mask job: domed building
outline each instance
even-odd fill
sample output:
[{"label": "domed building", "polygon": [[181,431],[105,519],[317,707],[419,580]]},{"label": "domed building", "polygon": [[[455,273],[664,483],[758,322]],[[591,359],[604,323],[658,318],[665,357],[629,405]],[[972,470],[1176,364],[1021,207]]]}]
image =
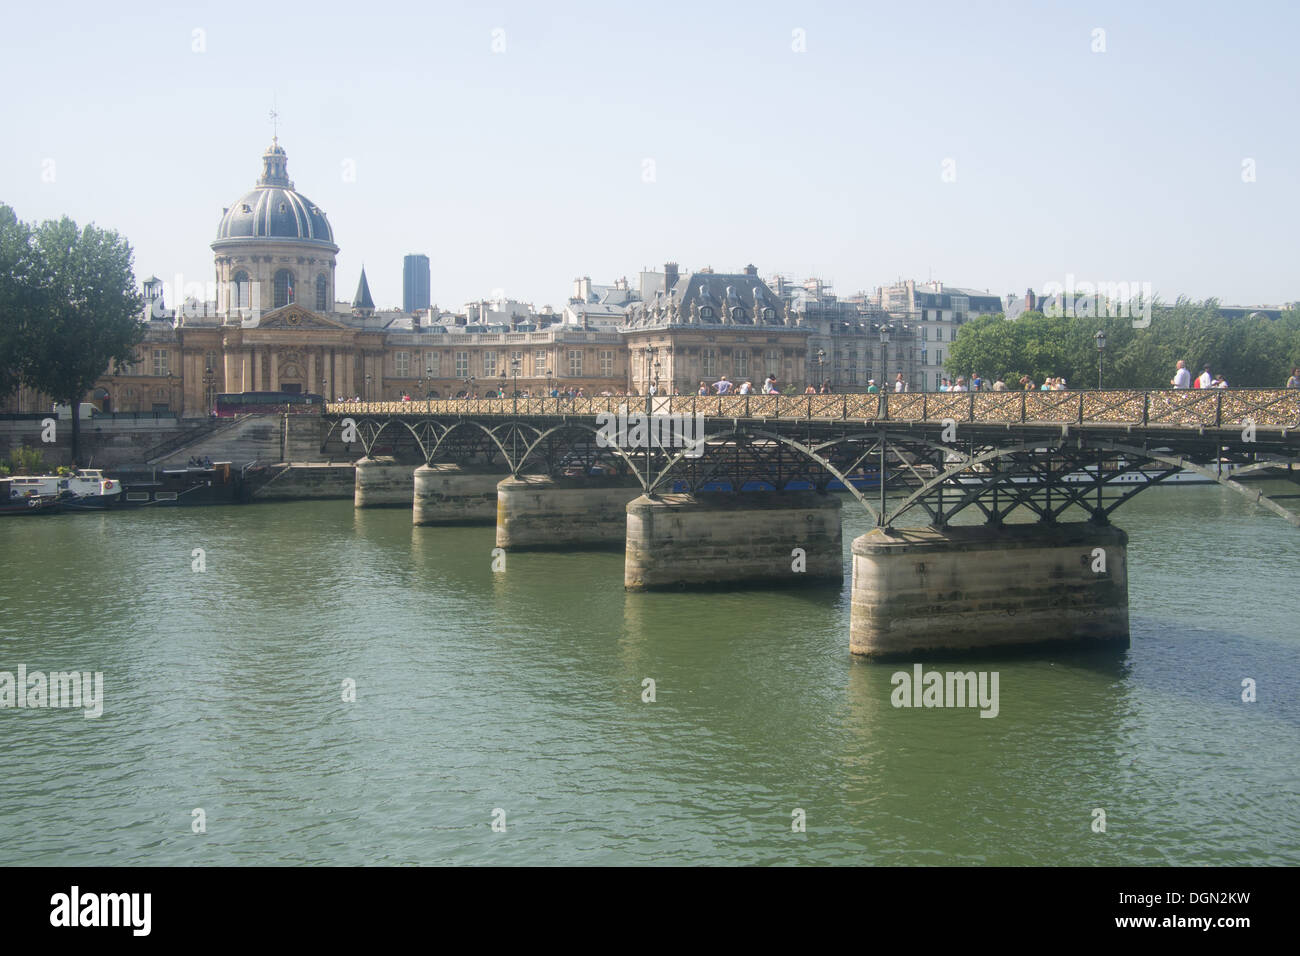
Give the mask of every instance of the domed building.
[{"label": "domed building", "polygon": [[277,139],[263,155],[263,172],[255,188],[224,209],[212,249],[215,255],[218,310],[229,318],[248,310],[267,311],[295,303],[318,312],[333,311],[336,257],[339,250],[324,210],[296,191],[287,174],[287,156]]}]

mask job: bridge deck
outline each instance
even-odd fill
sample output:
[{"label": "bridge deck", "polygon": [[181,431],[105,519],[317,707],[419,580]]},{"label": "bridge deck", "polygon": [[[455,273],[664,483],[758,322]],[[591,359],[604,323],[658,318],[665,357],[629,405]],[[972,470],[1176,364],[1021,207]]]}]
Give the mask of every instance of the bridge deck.
[{"label": "bridge deck", "polygon": [[[1092,426],[1111,429],[1128,426],[1162,429],[1248,428],[1289,430],[1300,428],[1300,389],[1248,389],[1168,390],[1083,390],[1050,392],[906,393],[807,395],[660,396],[650,400],[653,413],[761,421],[784,421],[942,424],[948,421],[992,425]],[[577,398],[492,398],[394,402],[330,403],[324,410],[330,416],[410,417],[487,416],[530,417],[591,416],[603,412],[645,412],[648,403],[644,396]]]}]

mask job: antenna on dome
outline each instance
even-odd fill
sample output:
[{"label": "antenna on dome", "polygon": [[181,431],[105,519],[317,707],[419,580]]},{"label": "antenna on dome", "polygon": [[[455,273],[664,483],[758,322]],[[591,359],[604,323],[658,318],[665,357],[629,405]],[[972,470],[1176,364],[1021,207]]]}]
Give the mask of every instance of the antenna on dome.
[{"label": "antenna on dome", "polygon": [[276,106],[276,99],[273,93],[273,107],[269,114],[273,124],[273,144],[278,145],[278,119],[279,115]]}]

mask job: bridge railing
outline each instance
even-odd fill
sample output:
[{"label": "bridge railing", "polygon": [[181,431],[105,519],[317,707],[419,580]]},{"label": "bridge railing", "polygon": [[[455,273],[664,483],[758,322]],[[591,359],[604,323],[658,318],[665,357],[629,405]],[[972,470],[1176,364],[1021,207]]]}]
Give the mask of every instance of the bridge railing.
[{"label": "bridge railing", "polygon": [[[915,393],[780,395],[664,396],[651,399],[653,413],[755,420],[792,420],[873,422],[1010,424],[1144,426],[1192,428],[1211,427],[1300,427],[1300,389],[1100,390],[952,393]],[[403,402],[333,403],[326,405],[325,414],[363,416],[522,416],[533,417],[588,416],[603,412],[645,412],[647,398],[634,396],[451,399]]]}]

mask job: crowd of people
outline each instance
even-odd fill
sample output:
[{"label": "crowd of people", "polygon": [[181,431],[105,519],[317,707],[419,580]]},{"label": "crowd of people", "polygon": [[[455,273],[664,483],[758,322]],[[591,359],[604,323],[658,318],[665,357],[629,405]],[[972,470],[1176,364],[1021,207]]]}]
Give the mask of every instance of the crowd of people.
[{"label": "crowd of people", "polygon": [[[1169,386],[1175,389],[1229,388],[1226,376],[1214,373],[1210,364],[1204,365],[1200,375],[1193,377],[1185,360],[1179,360]],[[968,380],[964,377],[942,378],[938,392],[992,391],[1001,392],[1010,390],[1006,382],[1000,379],[990,382],[977,373]],[[700,396],[754,394],[754,384],[746,378],[738,384],[723,375],[715,382],[700,381],[696,394]],[[1047,376],[1039,386],[1030,375],[1022,375],[1017,383],[1022,391],[1062,391],[1067,389],[1065,377]],[[507,398],[507,392],[504,386],[490,388],[480,395],[477,390],[467,389],[457,393],[454,398]],[[588,397],[583,387],[560,387],[556,384],[546,394],[553,398],[578,399]],[[834,386],[827,380],[820,383],[808,383],[803,394],[834,394]],[[768,374],[759,389],[760,394],[782,394],[775,374]],[[909,385],[899,371],[890,389],[896,393],[909,392]],[[601,397],[639,397],[635,389],[599,392]],[[1286,384],[1287,389],[1300,389],[1300,368],[1293,368]],[[649,396],[680,394],[653,382],[648,389]],[[870,379],[866,391],[870,394],[879,394],[883,389],[875,379]],[[539,397],[526,388],[517,393],[520,398]],[[342,396],[336,401],[358,403],[362,401],[359,395],[351,399]],[[410,393],[402,393],[401,402],[414,401]]]}]

